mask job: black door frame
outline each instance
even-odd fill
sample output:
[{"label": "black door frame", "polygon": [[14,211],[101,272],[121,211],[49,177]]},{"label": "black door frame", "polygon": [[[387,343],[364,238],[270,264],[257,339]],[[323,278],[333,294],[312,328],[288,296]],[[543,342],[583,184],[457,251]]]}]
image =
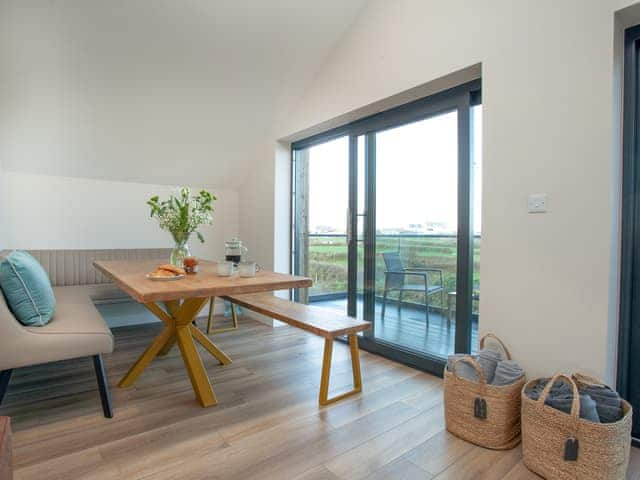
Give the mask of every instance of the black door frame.
[{"label": "black door frame", "polygon": [[[640,381],[631,381],[634,358],[640,351],[640,288],[640,248],[638,247],[640,240],[640,99],[639,92],[640,26],[625,30],[624,51],[624,93],[623,116],[623,164],[622,187],[620,301],[618,343],[617,389],[623,397],[629,400],[637,410],[640,399]],[[634,438],[640,437],[640,424],[634,420]]]},{"label": "black door frame", "polygon": [[[347,228],[349,289],[348,294],[348,315],[356,316],[357,288],[357,200],[358,136],[365,135],[365,162],[364,285],[363,314],[365,319],[372,320],[375,316],[375,213],[376,209],[375,178],[375,133],[453,111],[458,112],[458,223],[456,297],[456,327],[455,352],[466,353],[471,351],[472,294],[473,276],[473,172],[471,152],[471,107],[481,103],[481,80],[476,80],[442,92],[438,93],[299,141],[292,144],[292,160],[295,161],[295,151],[303,149],[345,136],[349,137],[349,191]],[[373,328],[361,338],[360,345],[364,349],[422,369],[441,376],[445,360],[439,356],[418,353],[375,338]],[[299,235],[293,224],[292,228],[293,242],[297,246]],[[293,273],[298,273],[296,259],[292,259]],[[295,218],[295,204],[292,204],[292,217]],[[292,180],[296,174],[292,162]]]}]

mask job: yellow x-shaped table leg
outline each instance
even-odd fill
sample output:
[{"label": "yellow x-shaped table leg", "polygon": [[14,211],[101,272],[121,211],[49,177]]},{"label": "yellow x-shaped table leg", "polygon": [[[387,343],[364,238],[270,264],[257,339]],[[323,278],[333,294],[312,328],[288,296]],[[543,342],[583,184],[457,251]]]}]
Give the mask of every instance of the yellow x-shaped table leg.
[{"label": "yellow x-shaped table leg", "polygon": [[224,365],[231,364],[231,359],[223,352],[205,335],[191,324],[206,302],[208,298],[191,298],[183,301],[166,302],[166,311],[153,302],[144,305],[161,320],[165,326],[163,330],[154,340],[119,383],[119,387],[125,388],[131,386],[156,356],[167,353],[177,341],[196,397],[203,407],[215,405],[217,401],[200,357],[195,346],[194,339],[197,341]]}]

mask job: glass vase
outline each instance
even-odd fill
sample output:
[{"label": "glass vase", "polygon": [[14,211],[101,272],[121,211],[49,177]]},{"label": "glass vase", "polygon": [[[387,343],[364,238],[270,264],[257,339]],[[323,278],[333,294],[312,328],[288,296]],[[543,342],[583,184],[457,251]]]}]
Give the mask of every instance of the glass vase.
[{"label": "glass vase", "polygon": [[189,234],[177,233],[179,234],[174,233],[173,236],[175,244],[170,256],[170,263],[175,266],[182,268],[184,267],[184,258],[192,256],[190,250],[188,243],[189,239]]}]

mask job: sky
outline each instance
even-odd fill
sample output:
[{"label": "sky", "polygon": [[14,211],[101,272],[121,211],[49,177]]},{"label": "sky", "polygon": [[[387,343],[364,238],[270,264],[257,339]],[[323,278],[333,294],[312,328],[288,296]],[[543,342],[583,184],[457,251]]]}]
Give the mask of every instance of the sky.
[{"label": "sky", "polygon": [[[457,112],[452,112],[376,133],[376,189],[377,193],[376,210],[376,227],[378,231],[409,230],[411,225],[427,226],[435,233],[455,233],[457,224]],[[309,157],[310,199],[309,224],[311,232],[316,232],[328,226],[338,232],[344,232],[346,227],[346,214],[348,203],[348,137],[344,137],[310,148]],[[482,106],[472,108],[473,130],[474,196],[474,227],[477,234],[481,231],[480,201],[481,197]],[[363,175],[364,145],[362,136],[358,141],[359,179],[359,202],[363,202],[364,179]]]}]

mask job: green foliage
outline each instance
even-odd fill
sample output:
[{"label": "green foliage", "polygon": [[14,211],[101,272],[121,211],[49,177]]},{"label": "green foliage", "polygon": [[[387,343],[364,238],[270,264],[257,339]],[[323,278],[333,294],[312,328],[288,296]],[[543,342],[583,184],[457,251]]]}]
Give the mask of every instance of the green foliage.
[{"label": "green foliage", "polygon": [[[448,237],[381,237],[376,238],[376,295],[382,296],[384,288],[384,274],[385,268],[381,253],[388,251],[399,252],[406,266],[438,268],[443,270],[445,292],[456,291],[457,239]],[[347,247],[344,237],[311,237],[309,247],[309,270],[306,274],[314,280],[314,285],[310,290],[311,295],[347,292]],[[479,265],[481,240],[476,238],[474,244],[474,263],[473,282],[475,290],[479,289],[480,274]],[[360,245],[358,251],[358,277],[362,282],[364,260],[363,249]],[[423,294],[415,293],[408,293],[404,297],[409,301],[424,302]],[[439,283],[438,274],[429,273],[429,282]],[[440,299],[439,295],[433,295],[430,300],[431,305],[439,305]],[[448,298],[444,294],[444,308]]]},{"label": "green foliage", "polygon": [[177,243],[185,243],[194,231],[200,241],[204,243],[204,237],[197,230],[202,224],[212,224],[213,201],[218,199],[207,190],[201,190],[197,195],[193,195],[188,187],[183,187],[178,190],[178,195],[171,195],[167,200],[162,200],[157,196],[151,197],[147,202],[150,208],[150,217],[157,219],[160,227],[170,232]]}]

